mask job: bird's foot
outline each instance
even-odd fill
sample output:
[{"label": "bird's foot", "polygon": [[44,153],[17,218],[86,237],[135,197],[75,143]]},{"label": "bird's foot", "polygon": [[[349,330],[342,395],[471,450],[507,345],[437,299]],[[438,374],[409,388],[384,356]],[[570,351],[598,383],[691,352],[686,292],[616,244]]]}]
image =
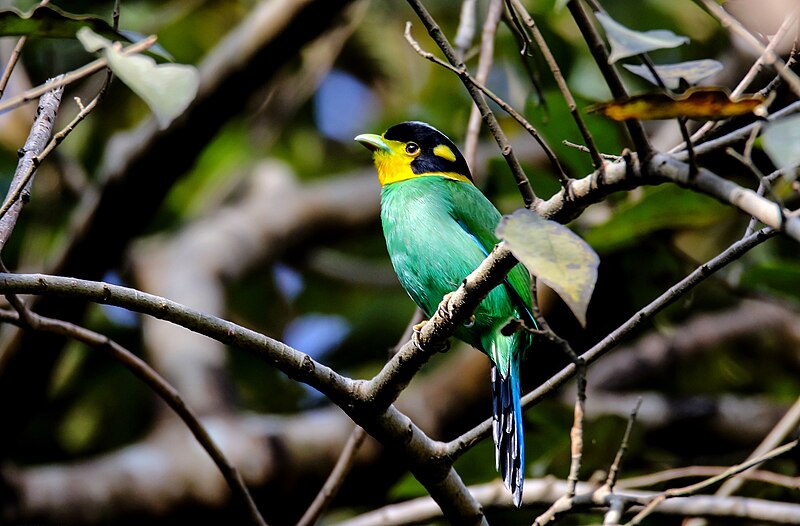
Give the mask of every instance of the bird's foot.
[{"label": "bird's foot", "polygon": [[420,351],[424,351],[420,341],[421,332],[423,328],[428,322],[428,320],[423,320],[416,324],[412,328],[412,333],[411,340],[414,346]]},{"label": "bird's foot", "polygon": [[[452,318],[452,307],[451,302],[454,295],[454,291],[449,293],[445,294],[437,309],[437,314],[444,319],[449,320]],[[468,328],[473,326],[476,319],[473,313],[463,324],[464,326]]]},{"label": "bird's foot", "polygon": [[[421,351],[425,350],[422,345],[420,341],[421,334],[423,327],[427,324],[429,320],[423,320],[417,324],[413,326],[413,330],[411,339],[414,346]],[[438,352],[445,352],[449,350],[450,346],[449,340],[443,343],[439,348],[435,349],[437,353]]]},{"label": "bird's foot", "polygon": [[448,292],[450,293],[445,294],[437,309],[437,314],[441,317],[448,320],[452,317],[452,311],[450,303],[454,294],[453,292]]}]

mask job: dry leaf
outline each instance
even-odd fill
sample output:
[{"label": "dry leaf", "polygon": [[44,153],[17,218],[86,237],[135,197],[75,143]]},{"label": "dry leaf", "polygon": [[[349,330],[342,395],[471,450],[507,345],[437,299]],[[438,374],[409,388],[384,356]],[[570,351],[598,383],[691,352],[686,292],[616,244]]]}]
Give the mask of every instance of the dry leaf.
[{"label": "dry leaf", "polygon": [[630,119],[652,120],[682,117],[700,120],[718,120],[753,113],[760,116],[764,111],[764,98],[759,96],[744,96],[733,101],[727,89],[719,87],[696,87],[688,90],[680,96],[671,96],[665,93],[649,93],[594,105],[585,110],[589,113],[596,112],[616,121],[622,121]]}]

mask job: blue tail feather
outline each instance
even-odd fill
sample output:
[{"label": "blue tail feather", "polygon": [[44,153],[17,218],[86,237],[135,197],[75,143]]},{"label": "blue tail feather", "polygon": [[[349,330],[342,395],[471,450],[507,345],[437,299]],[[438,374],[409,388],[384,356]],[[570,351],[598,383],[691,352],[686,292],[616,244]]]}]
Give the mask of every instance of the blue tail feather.
[{"label": "blue tail feather", "polygon": [[501,473],[505,487],[512,493],[514,503],[518,508],[521,504],[524,478],[524,441],[522,425],[522,414],[520,398],[519,364],[517,359],[511,357],[506,377],[502,374],[493,363],[491,371],[493,403],[493,434],[496,450],[496,469]]}]

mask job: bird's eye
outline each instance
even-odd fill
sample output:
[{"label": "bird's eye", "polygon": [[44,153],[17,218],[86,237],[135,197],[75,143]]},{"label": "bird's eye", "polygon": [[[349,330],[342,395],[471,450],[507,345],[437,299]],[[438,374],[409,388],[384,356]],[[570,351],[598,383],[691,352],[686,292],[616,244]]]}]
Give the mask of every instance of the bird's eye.
[{"label": "bird's eye", "polygon": [[416,143],[411,142],[406,145],[405,150],[407,154],[411,155],[415,155],[419,152],[420,148]]}]

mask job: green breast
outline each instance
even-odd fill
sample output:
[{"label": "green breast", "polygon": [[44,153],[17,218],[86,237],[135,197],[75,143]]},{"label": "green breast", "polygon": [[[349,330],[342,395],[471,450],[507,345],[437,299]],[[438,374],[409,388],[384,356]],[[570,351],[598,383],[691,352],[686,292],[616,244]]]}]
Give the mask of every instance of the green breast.
[{"label": "green breast", "polygon": [[[444,295],[455,290],[467,275],[477,267],[497,242],[494,231],[501,215],[487,198],[473,185],[434,176],[425,176],[383,186],[381,202],[381,218],[388,251],[399,280],[410,296],[429,318],[433,314]],[[475,312],[475,325],[460,329],[455,336],[486,352],[487,335],[494,333],[512,317],[519,317],[505,287],[495,287]],[[530,304],[527,272],[519,265],[509,277],[526,304]]]}]

